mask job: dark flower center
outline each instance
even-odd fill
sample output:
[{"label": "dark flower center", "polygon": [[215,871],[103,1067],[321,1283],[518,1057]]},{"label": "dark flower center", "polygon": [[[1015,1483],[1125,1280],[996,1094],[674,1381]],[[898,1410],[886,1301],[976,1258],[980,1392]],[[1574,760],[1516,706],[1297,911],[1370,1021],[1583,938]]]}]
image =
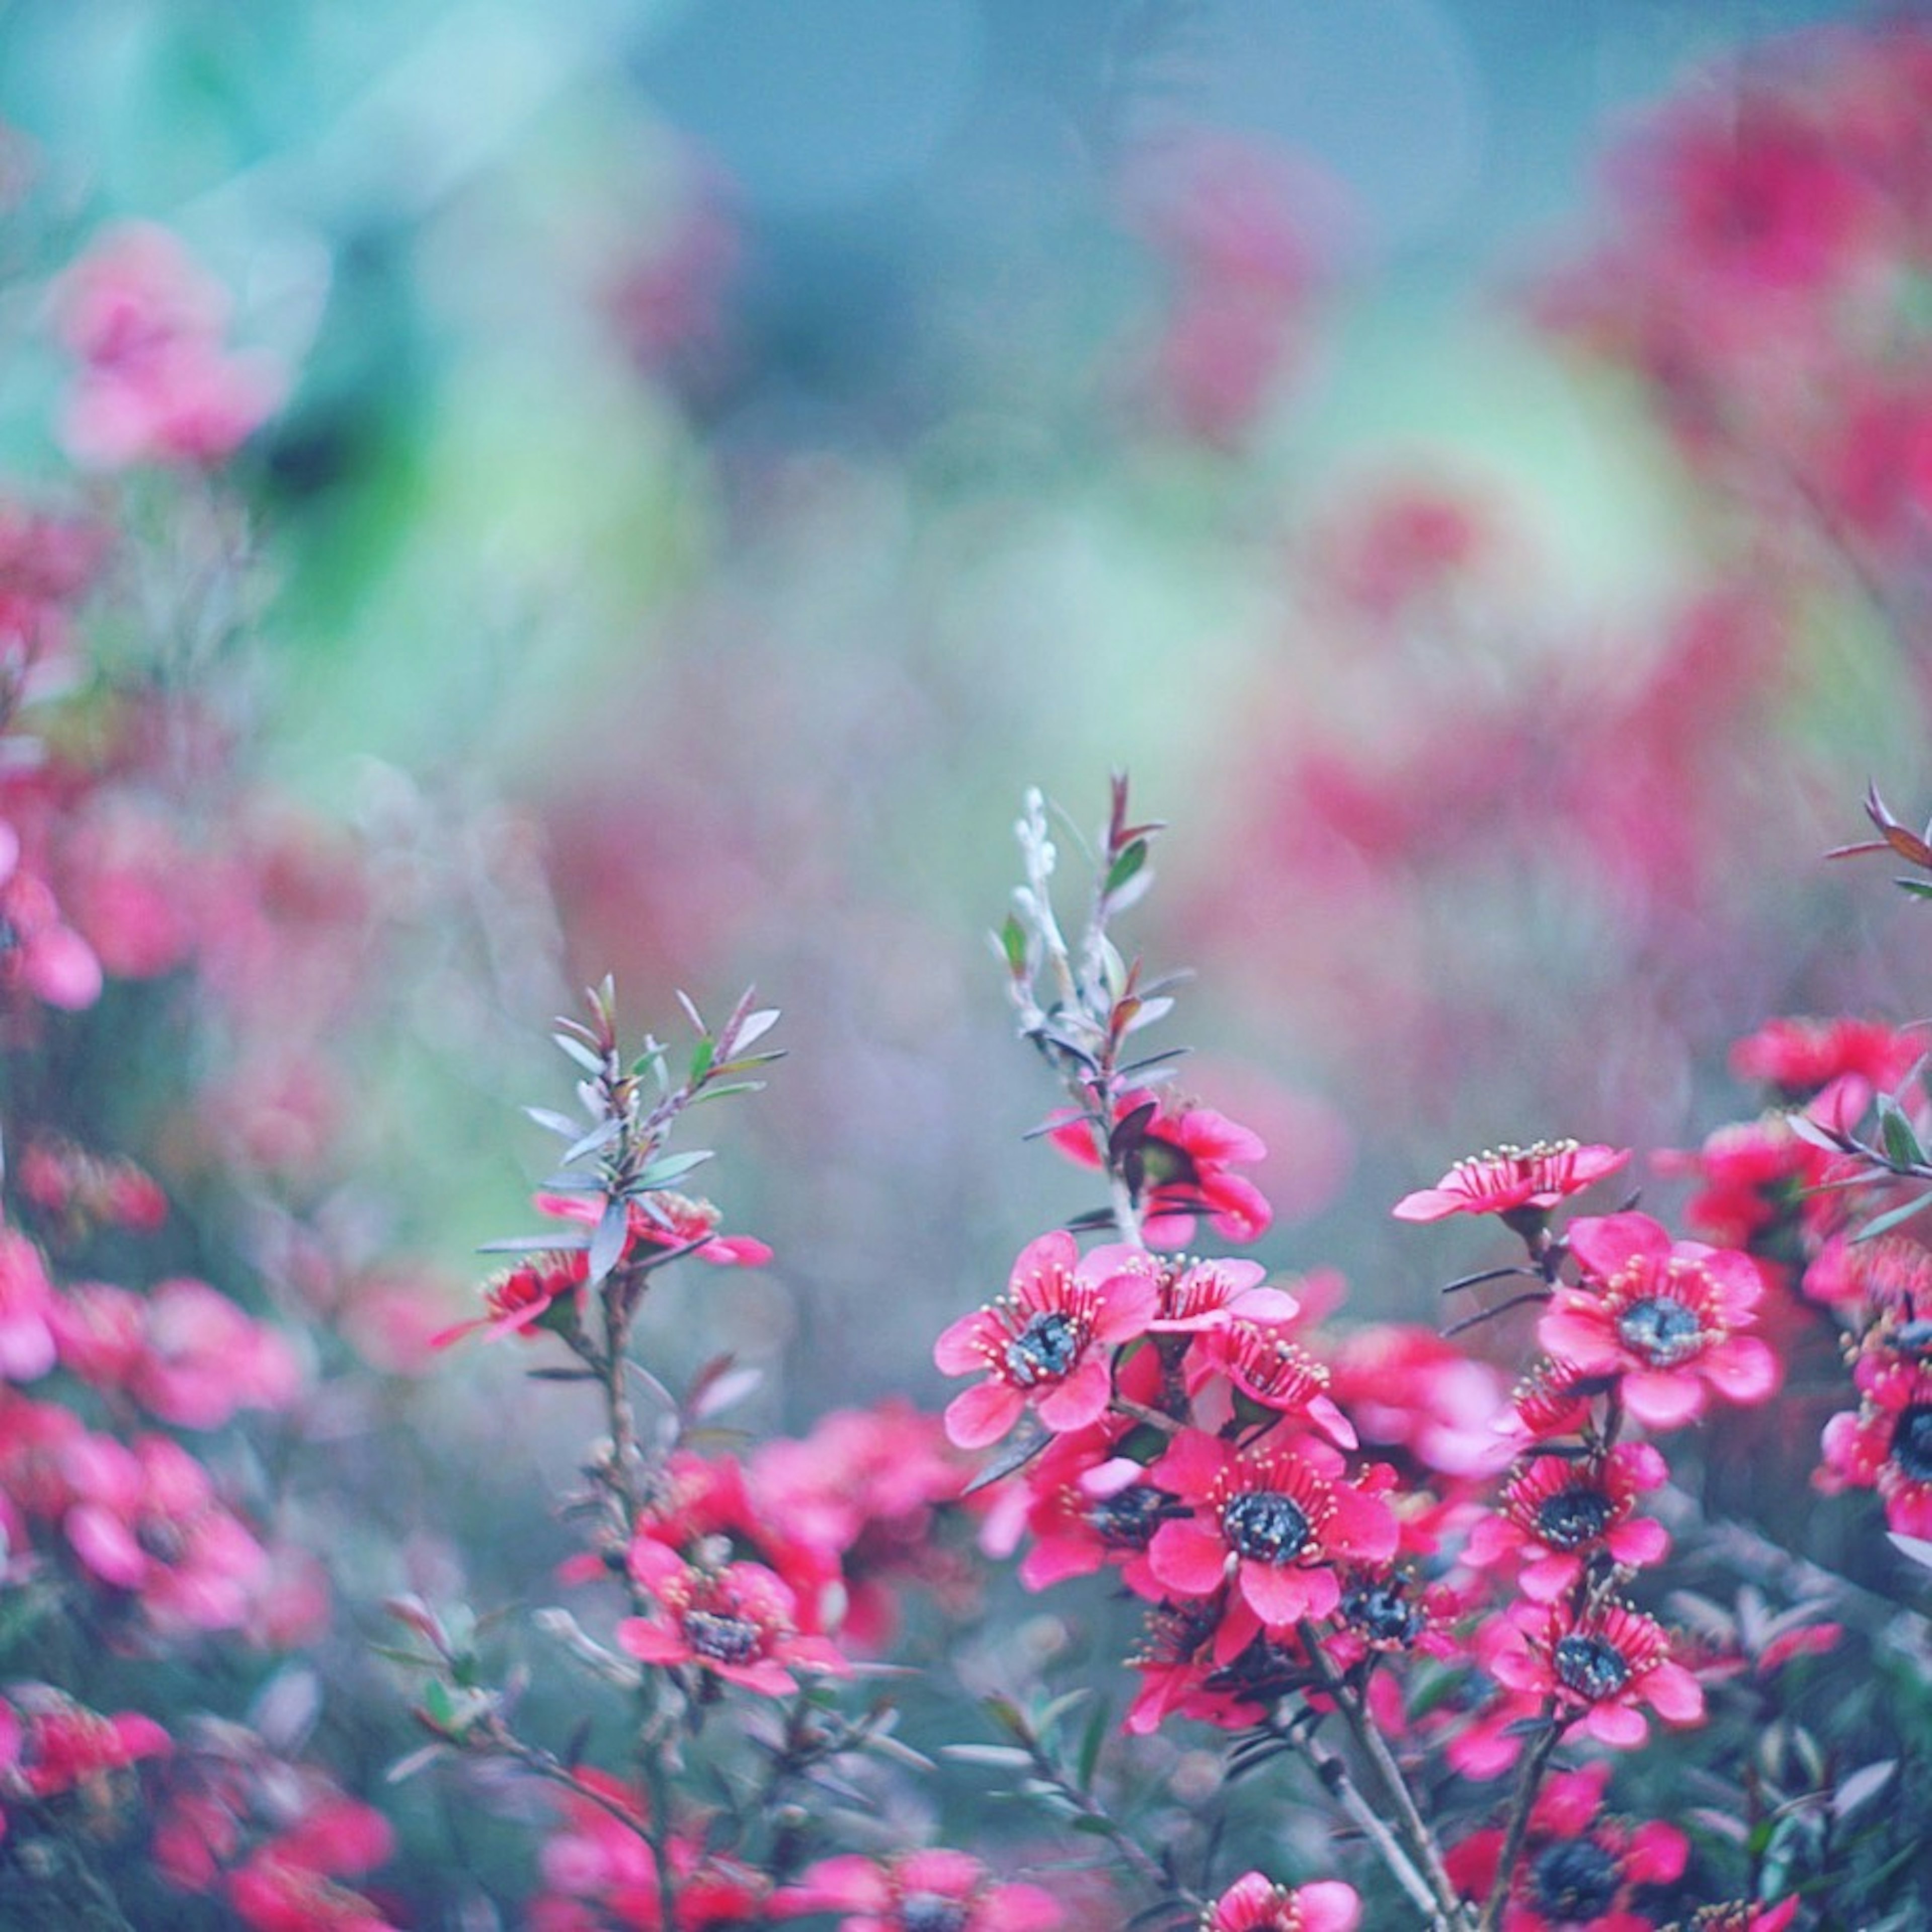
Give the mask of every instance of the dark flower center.
[{"label": "dark flower center", "polygon": [[1222,1530],[1230,1545],[1243,1557],[1273,1564],[1286,1564],[1297,1556],[1308,1541],[1311,1527],[1304,1511],[1290,1498],[1278,1492],[1246,1492],[1231,1500],[1222,1513]]},{"label": "dark flower center", "polygon": [[1343,1619],[1376,1641],[1409,1645],[1421,1634],[1426,1618],[1420,1605],[1408,1601],[1401,1583],[1365,1582],[1351,1586],[1341,1596],[1340,1608]]},{"label": "dark flower center", "polygon": [[1613,1514],[1613,1504],[1608,1496],[1599,1490],[1580,1486],[1568,1489],[1545,1498],[1538,1506],[1535,1516],[1536,1534],[1540,1540],[1558,1551],[1572,1551],[1600,1538]]},{"label": "dark flower center", "polygon": [[1022,1330],[1006,1344],[1002,1360],[1007,1377],[1016,1387],[1029,1389],[1041,1382],[1060,1378],[1069,1371],[1078,1353],[1079,1338],[1075,1324],[1064,1312],[1048,1310],[1034,1313]]},{"label": "dark flower center", "polygon": [[1932,1404],[1915,1403],[1901,1410],[1893,1432],[1890,1454],[1892,1460],[1910,1480],[1916,1482],[1932,1482]]},{"label": "dark flower center", "polygon": [[1678,1301],[1666,1298],[1654,1298],[1632,1304],[1618,1317],[1616,1329],[1622,1342],[1652,1367],[1670,1368],[1696,1354],[1702,1342],[1702,1326],[1696,1313]]},{"label": "dark flower center", "polygon": [[1916,1318],[1900,1324],[1892,1334],[1892,1346],[1898,1353],[1922,1359],[1932,1354],[1932,1318]]},{"label": "dark flower center", "polygon": [[1594,1920],[1610,1912],[1622,1886],[1622,1874],[1619,1862],[1610,1851],[1588,1838],[1580,1838],[1551,1846],[1537,1857],[1531,1870],[1531,1888],[1534,1908],[1542,1916],[1563,1924]]},{"label": "dark flower center", "polygon": [[682,1632],[692,1649],[699,1655],[720,1663],[740,1664],[759,1655],[764,1642],[759,1626],[750,1619],[732,1614],[693,1609],[685,1612],[681,1620]]},{"label": "dark flower center", "polygon": [[143,1514],[135,1524],[135,1540],[143,1552],[163,1564],[179,1564],[186,1552],[187,1538],[176,1522],[166,1516]]},{"label": "dark flower center", "polygon": [[1553,1657],[1556,1674],[1563,1685],[1592,1702],[1613,1695],[1624,1687],[1630,1675],[1629,1664],[1616,1646],[1600,1636],[1574,1632],[1560,1639],[1555,1646]]},{"label": "dark flower center", "polygon": [[901,1904],[898,1919],[905,1932],[964,1932],[972,1916],[970,1903],[928,1893],[917,1893],[907,1897]]},{"label": "dark flower center", "polygon": [[1146,1547],[1164,1516],[1169,1498],[1165,1492],[1147,1484],[1136,1484],[1094,1504],[1088,1513],[1088,1520],[1103,1543],[1111,1547],[1137,1550]]}]

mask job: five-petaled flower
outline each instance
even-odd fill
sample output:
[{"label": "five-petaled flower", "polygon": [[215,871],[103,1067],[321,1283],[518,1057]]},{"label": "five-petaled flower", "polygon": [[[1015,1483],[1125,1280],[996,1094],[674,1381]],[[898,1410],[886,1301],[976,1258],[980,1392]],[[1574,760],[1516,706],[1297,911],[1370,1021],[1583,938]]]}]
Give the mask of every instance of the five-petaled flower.
[{"label": "five-petaled flower", "polygon": [[1668,1549],[1668,1534],[1655,1520],[1634,1514],[1637,1494],[1660,1487],[1668,1476],[1664,1458],[1650,1443],[1619,1444],[1604,1454],[1580,1457],[1550,1454],[1537,1454],[1508,1481],[1497,1510],[1478,1520],[1464,1550],[1465,1561],[1484,1569],[1511,1555],[1522,1560],[1518,1584],[1526,1595],[1538,1601],[1551,1602],[1576,1582],[1588,1560],[1601,1552],[1616,1564],[1636,1567],[1658,1561]]},{"label": "five-petaled flower", "polygon": [[1622,1603],[1610,1600],[1573,1614],[1567,1607],[1524,1604],[1494,1626],[1500,1637],[1481,1647],[1490,1672],[1509,1690],[1552,1706],[1558,1724],[1612,1748],[1630,1748],[1642,1743],[1649,1728],[1639,1704],[1647,1704],[1668,1723],[1682,1725],[1700,1722],[1704,1713],[1703,1690],[1688,1670],[1672,1658],[1669,1635],[1654,1620]]},{"label": "five-petaled flower", "polygon": [[783,1696],[797,1688],[794,1670],[849,1675],[851,1666],[828,1639],[800,1632],[797,1604],[793,1592],[775,1572],[758,1563],[740,1561],[715,1568],[687,1563],[675,1550],[647,1538],[638,1538],[632,1546],[628,1560],[632,1574],[656,1601],[662,1617],[631,1617],[620,1622],[616,1633],[619,1645],[644,1664],[662,1666],[695,1666],[728,1682],[764,1695]]},{"label": "five-petaled flower", "polygon": [[1395,1217],[1414,1222],[1432,1221],[1455,1214],[1496,1214],[1537,1225],[1559,1202],[1627,1165],[1630,1150],[1562,1140],[1520,1148],[1509,1144],[1456,1162],[1436,1186],[1406,1195],[1392,1211]]},{"label": "five-petaled flower", "polygon": [[1112,1398],[1111,1349],[1145,1332],[1159,1306],[1157,1268],[1139,1251],[1118,1244],[1096,1248],[1082,1259],[1072,1235],[1057,1230],[1030,1243],[1016,1262],[1004,1297],[950,1325],[935,1344],[934,1362],[948,1376],[983,1372],[988,1378],[953,1398],[944,1415],[948,1436],[961,1448],[981,1448],[1004,1436],[1030,1406],[1047,1428],[1058,1433],[1084,1427],[1104,1414]]},{"label": "five-petaled flower", "polygon": [[1216,1661],[1225,1663],[1255,1634],[1256,1622],[1275,1628],[1330,1614],[1340,1599],[1336,1564],[1381,1564],[1394,1556],[1399,1538],[1396,1519],[1386,1501],[1342,1478],[1336,1452],[1316,1442],[1245,1453],[1198,1430],[1184,1430],[1150,1472],[1154,1480],[1192,1507],[1192,1514],[1162,1522],[1148,1547],[1153,1573],[1171,1592],[1186,1597],[1208,1597],[1232,1580],[1238,1595],[1214,1646]]},{"label": "five-petaled flower", "polygon": [[1702,1414],[1709,1388],[1741,1403],[1761,1401],[1776,1389],[1781,1374],[1777,1356],[1762,1340],[1736,1332],[1754,1321],[1763,1282],[1756,1262],[1742,1252],[1673,1240],[1662,1225],[1641,1214],[1628,1212],[1574,1222],[1565,1237],[1585,1278],[1581,1286],[1561,1288],[1538,1324],[1538,1341],[1560,1363],[1587,1376],[1617,1376],[1624,1406],[1635,1419],[1654,1430],[1676,1427]]}]

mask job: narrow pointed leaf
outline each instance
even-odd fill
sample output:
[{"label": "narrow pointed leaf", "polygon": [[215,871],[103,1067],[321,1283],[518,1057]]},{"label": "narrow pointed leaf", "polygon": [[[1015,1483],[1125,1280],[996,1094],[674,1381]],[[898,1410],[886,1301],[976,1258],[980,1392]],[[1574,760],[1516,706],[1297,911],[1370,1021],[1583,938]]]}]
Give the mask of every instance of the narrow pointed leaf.
[{"label": "narrow pointed leaf", "polygon": [[602,1215],[590,1242],[587,1286],[595,1287],[610,1274],[622,1254],[628,1236],[627,1203],[620,1197],[607,1200]]}]

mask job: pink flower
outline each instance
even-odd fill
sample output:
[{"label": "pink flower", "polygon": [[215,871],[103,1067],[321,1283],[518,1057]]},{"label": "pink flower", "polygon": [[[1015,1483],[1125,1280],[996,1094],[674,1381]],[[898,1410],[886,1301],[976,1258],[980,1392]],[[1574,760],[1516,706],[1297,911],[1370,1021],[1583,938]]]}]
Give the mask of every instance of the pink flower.
[{"label": "pink flower", "polygon": [[1210,1905],[1202,1921],[1202,1932],[1352,1932],[1360,1921],[1360,1901],[1353,1887],[1338,1881],[1317,1881],[1292,1888],[1270,1882],[1260,1871],[1250,1871],[1239,1879]]},{"label": "pink flower", "polygon": [[92,1005],[101,992],[104,979],[99,961],[86,940],[65,921],[50,888],[37,873],[23,868],[20,836],[12,826],[0,820],[0,991],[19,987],[47,1005],[67,1010],[79,1010]]},{"label": "pink flower", "polygon": [[222,290],[200,272],[173,236],[154,226],[128,224],[112,231],[64,277],[57,292],[58,328],[63,344],[80,365],[62,424],[62,440],[78,461],[107,469],[147,462],[208,464],[228,457],[279,406],[286,385],[281,373],[266,356],[230,353],[221,346],[228,306]]},{"label": "pink flower", "polygon": [[[1193,1238],[1196,1215],[1204,1213],[1222,1239],[1238,1243],[1252,1241],[1267,1229],[1273,1217],[1268,1202],[1253,1184],[1232,1168],[1262,1161],[1268,1151],[1258,1136],[1214,1110],[1137,1090],[1118,1098],[1108,1132],[1115,1158],[1144,1214],[1143,1238],[1155,1249],[1180,1248]],[[1060,1119],[1048,1137],[1054,1146],[1083,1166],[1101,1166],[1094,1121],[1075,1115]]]},{"label": "pink flower", "polygon": [[1523,1604],[1493,1627],[1497,1634],[1483,1646],[1486,1666],[1499,1682],[1537,1707],[1552,1700],[1556,1724],[1614,1748],[1630,1748],[1644,1742],[1648,1728],[1639,1704],[1646,1704],[1668,1723],[1682,1726],[1700,1722],[1705,1712],[1702,1690],[1690,1672],[1671,1658],[1669,1637],[1655,1621],[1622,1604],[1611,1601],[1573,1615],[1564,1607]]},{"label": "pink flower", "polygon": [[[1512,1876],[1501,1923],[1504,1932],[1649,1932],[1654,1922],[1631,1908],[1634,1887],[1675,1883],[1688,1864],[1688,1840],[1677,1827],[1654,1821],[1636,1826],[1600,1814],[1611,1766],[1604,1760],[1577,1771],[1558,1772],[1550,1778],[1532,1808],[1520,1857]],[[1487,1898],[1496,1882],[1504,1834],[1496,1829],[1480,1832],[1446,1851],[1445,1867],[1462,1896],[1478,1902]]]},{"label": "pink flower", "polygon": [[580,1250],[544,1251],[499,1273],[484,1285],[485,1314],[440,1330],[428,1337],[427,1346],[432,1349],[443,1348],[480,1329],[489,1341],[512,1333],[528,1336],[538,1329],[574,1327],[579,1318],[581,1291],[589,1273],[587,1252]]},{"label": "pink flower", "polygon": [[268,1564],[264,1551],[243,1524],[216,1499],[206,1471],[183,1448],[168,1438],[145,1436],[128,1447],[106,1438],[89,1435],[64,1446],[62,1466],[74,1499],[63,1519],[66,1537],[81,1562],[101,1582],[134,1594],[156,1628],[166,1635],[233,1628],[244,1621]]},{"label": "pink flower", "polygon": [[1884,1022],[1840,1016],[1828,1019],[1774,1018],[1732,1046],[1729,1059],[1734,1074],[1774,1088],[1788,1100],[1810,1100],[1845,1074],[1856,1074],[1877,1092],[1892,1093],[1932,1046],[1923,1031],[1894,1028]]},{"label": "pink flower", "polygon": [[1435,1186],[1407,1194],[1391,1211],[1396,1218],[1418,1222],[1432,1221],[1460,1214],[1502,1215],[1539,1224],[1550,1209],[1598,1180],[1622,1168],[1630,1159],[1630,1150],[1564,1140],[1520,1148],[1510,1145],[1458,1162]]},{"label": "pink flower", "polygon": [[797,1688],[794,1669],[849,1675],[851,1666],[825,1638],[799,1634],[796,1600],[791,1590],[775,1573],[758,1563],[734,1562],[713,1570],[687,1564],[674,1549],[640,1538],[631,1546],[631,1571],[656,1600],[662,1616],[626,1618],[618,1626],[617,1642],[628,1654],[650,1665],[696,1666],[742,1688],[767,1696],[783,1696]]},{"label": "pink flower", "polygon": [[[656,1856],[644,1833],[646,1821],[634,1792],[610,1774],[586,1767],[576,1773],[578,1784],[604,1802],[572,1791],[563,1796],[564,1822],[544,1844],[541,1862],[548,1892],[531,1904],[527,1922],[532,1932],[598,1932],[612,1924],[642,1932],[662,1932],[662,1898]],[[766,1922],[764,1911],[770,1881],[675,1831],[668,1839],[668,1861],[675,1880],[677,1932],[700,1932],[715,1926],[722,1932]]]},{"label": "pink flower", "polygon": [[935,1344],[934,1361],[943,1372],[953,1376],[983,1371],[988,1378],[954,1398],[944,1414],[947,1435],[961,1448],[980,1448],[1003,1437],[1030,1406],[1048,1429],[1059,1432],[1085,1427],[1106,1413],[1112,1396],[1109,1349],[1145,1332],[1159,1306],[1159,1284],[1146,1257],[1120,1245],[1097,1248],[1082,1259],[1072,1235],[1058,1230],[1030,1242],[1016,1260],[1004,1297],[950,1325]]},{"label": "pink flower", "polygon": [[24,1236],[10,1228],[0,1228],[0,1377],[16,1382],[35,1379],[54,1366],[57,1353],[54,1324],[59,1314],[58,1300],[46,1274],[39,1250]]},{"label": "pink flower", "polygon": [[273,1410],[285,1406],[300,1383],[300,1370],[287,1342],[274,1330],[251,1319],[232,1300],[206,1282],[186,1276],[159,1282],[146,1302],[142,1349],[128,1382],[129,1390],[152,1414],[183,1428],[212,1429],[227,1420],[239,1407]]},{"label": "pink flower", "polygon": [[361,1873],[388,1860],[393,1850],[393,1833],[380,1813],[356,1801],[336,1795],[323,1799],[287,1828],[260,1846],[227,1877],[228,1897],[242,1922],[254,1932],[394,1932],[393,1923],[364,1898],[333,1882],[332,1874]]},{"label": "pink flower", "polygon": [[1197,1430],[1185,1430],[1150,1472],[1150,1479],[1192,1507],[1190,1516],[1162,1522],[1148,1548],[1153,1574],[1172,1592],[1186,1597],[1208,1597],[1231,1581],[1250,1617],[1230,1616],[1216,1646],[1216,1661],[1226,1662],[1253,1633],[1255,1620],[1274,1628],[1330,1614],[1340,1599],[1336,1564],[1378,1564],[1395,1555],[1398,1539],[1396,1520],[1386,1502],[1340,1478],[1332,1450],[1318,1459],[1315,1444],[1244,1453]]},{"label": "pink flower", "polygon": [[1539,1343],[1558,1361],[1586,1376],[1618,1376],[1623,1402],[1632,1416],[1650,1428],[1672,1428],[1696,1419],[1703,1412],[1709,1388],[1735,1402],[1755,1402],[1772,1394],[1780,1380],[1778,1359],[1762,1340],[1735,1332],[1754,1320],[1763,1281],[1749,1256],[1690,1241],[1675,1243],[1660,1223],[1639,1213],[1578,1220],[1568,1230],[1568,1244],[1586,1276],[1582,1287],[1562,1287],[1538,1325]]},{"label": "pink flower", "polygon": [[1575,1584],[1590,1558],[1600,1552],[1619,1565],[1636,1567],[1658,1561],[1669,1549],[1669,1538],[1660,1523],[1634,1514],[1636,1495],[1661,1486],[1669,1473],[1660,1454],[1649,1444],[1624,1443],[1601,1456],[1579,1460],[1559,1454],[1538,1454],[1504,1488],[1498,1510],[1478,1520],[1463,1552],[1466,1562],[1486,1568],[1511,1556],[1523,1559],[1518,1582],[1526,1595],[1538,1602],[1552,1602]]},{"label": "pink flower", "polygon": [[0,1796],[42,1800],[90,1786],[143,1758],[166,1755],[172,1742],[161,1724],[142,1714],[126,1711],[109,1718],[86,1707],[63,1691],[43,1683],[10,1684],[7,1697],[0,1700]]},{"label": "pink flower", "polygon": [[1816,1478],[1820,1486],[1832,1491],[1852,1487],[1875,1488],[1884,1498],[1888,1527],[1897,1533],[1932,1541],[1932,1363],[1887,1354],[1866,1356],[1858,1365],[1857,1379],[1863,1398],[1858,1409],[1833,1415],[1823,1433],[1824,1461]]},{"label": "pink flower", "polygon": [[[759,1266],[771,1260],[772,1251],[764,1243],[749,1236],[721,1236],[716,1233],[721,1214],[713,1204],[668,1190],[656,1190],[635,1198],[627,1204],[626,1253],[637,1245],[688,1250],[711,1264]],[[544,1213],[594,1228],[603,1212],[602,1196],[543,1192],[535,1196],[535,1204]]]},{"label": "pink flower", "polygon": [[838,1932],[1052,1932],[1062,1923],[1063,1911],[1052,1895],[1031,1884],[998,1882],[980,1862],[962,1852],[938,1849],[908,1852],[882,1861],[852,1855],[826,1858],[809,1867],[796,1883],[774,1893],[770,1909],[782,1917],[814,1912],[841,1912]]}]

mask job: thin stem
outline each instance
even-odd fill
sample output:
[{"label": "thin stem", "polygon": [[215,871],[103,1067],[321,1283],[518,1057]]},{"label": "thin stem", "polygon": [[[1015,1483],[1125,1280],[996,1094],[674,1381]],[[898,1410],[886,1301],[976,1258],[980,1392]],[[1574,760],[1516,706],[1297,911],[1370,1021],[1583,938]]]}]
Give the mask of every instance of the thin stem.
[{"label": "thin stem", "polygon": [[1445,1925],[1441,1909],[1428,1884],[1384,1820],[1368,1803],[1349,1775],[1344,1760],[1323,1745],[1315,1734],[1304,1728],[1294,1735],[1293,1742],[1307,1760],[1323,1785],[1374,1846],[1384,1864],[1413,1904],[1438,1932]]},{"label": "thin stem", "polygon": [[1554,1720],[1555,1700],[1550,1699],[1545,1706],[1546,1728],[1523,1757],[1492,1892],[1484,1906],[1477,1932],[1495,1932],[1505,1904],[1515,1868],[1522,1852],[1531,1814],[1550,1757],[1563,1732]]},{"label": "thin stem", "polygon": [[1423,1816],[1402,1771],[1360,1698],[1354,1695],[1332,1667],[1311,1621],[1304,1618],[1297,1625],[1301,1641],[1321,1689],[1331,1698],[1342,1715],[1357,1747],[1374,1766],[1411,1857],[1425,1876],[1438,1923],[1453,1928],[1464,1923],[1461,1900],[1447,1872],[1432,1832]]},{"label": "thin stem", "polygon": [[489,1746],[536,1774],[562,1786],[620,1822],[646,1843],[652,1841],[648,1822],[635,1809],[578,1777],[567,1765],[549,1752],[520,1738],[500,1720],[493,1725],[488,1734]]}]

